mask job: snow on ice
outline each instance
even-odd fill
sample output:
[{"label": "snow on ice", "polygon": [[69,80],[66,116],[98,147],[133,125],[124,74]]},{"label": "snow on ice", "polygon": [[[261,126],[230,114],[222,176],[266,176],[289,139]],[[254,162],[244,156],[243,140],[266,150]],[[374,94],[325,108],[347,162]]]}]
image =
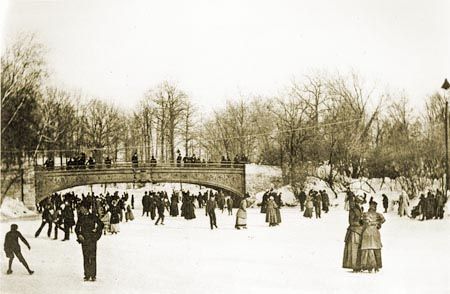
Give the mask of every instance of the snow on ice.
[{"label": "snow on ice", "polygon": [[[155,226],[149,217],[141,217],[141,195],[151,187],[126,184],[103,187],[99,185],[75,188],[76,193],[86,193],[92,190],[96,193],[120,191],[135,195],[135,221],[121,224],[121,232],[117,235],[104,235],[97,244],[97,282],[83,282],[83,261],[81,247],[72,233],[70,242],[51,240],[44,234],[34,239],[34,233],[40,225],[40,218],[3,220],[0,224],[2,236],[8,231],[11,223],[17,223],[20,230],[31,244],[31,251],[22,245],[22,252],[35,273],[31,277],[15,258],[12,275],[6,275],[7,259],[3,256],[0,271],[0,293],[51,293],[57,289],[62,293],[325,293],[394,293],[398,294],[431,293],[450,293],[450,283],[448,277],[450,270],[450,223],[448,207],[445,220],[418,221],[399,217],[393,208],[385,215],[386,221],[381,230],[383,267],[379,273],[354,273],[342,268],[342,260],[345,234],[348,223],[348,212],[344,210],[344,194],[339,192],[337,199],[323,181],[311,178],[306,185],[307,189],[327,190],[333,205],[328,214],[322,213],[322,219],[305,219],[297,206],[281,208],[282,222],[278,227],[269,227],[265,220],[265,215],[259,213],[259,207],[248,209],[248,230],[234,230],[235,217],[216,211],[219,229],[210,231],[209,220],[202,209],[196,209],[196,219],[188,221],[183,218],[166,216],[165,225]],[[384,189],[368,194],[381,204],[381,193],[386,192],[392,201],[399,193],[392,184],[387,183]],[[284,202],[296,202],[289,186],[277,186],[276,190],[282,192]],[[169,193],[181,189],[180,183],[152,186],[156,190],[165,190]],[[197,194],[200,187],[183,184],[183,188]],[[2,215],[11,216],[6,211],[18,211],[22,209],[6,209],[5,199],[2,208]],[[352,184],[353,188],[364,190],[364,181]],[[252,175],[259,178],[258,167],[250,167]],[[264,184],[262,191],[271,187],[270,182]],[[277,177],[275,169],[271,169],[272,176]],[[258,200],[262,193],[253,194]]]},{"label": "snow on ice", "polygon": [[204,210],[196,209],[197,219],[187,221],[180,217],[167,217],[164,226],[155,226],[150,218],[140,216],[140,209],[135,209],[136,221],[121,224],[121,232],[117,235],[103,235],[98,244],[98,282],[83,282],[83,269],[81,248],[72,233],[70,242],[53,241],[42,234],[38,239],[33,236],[40,223],[40,220],[24,220],[1,222],[2,235],[6,232],[12,222],[18,223],[19,229],[31,244],[31,252],[22,246],[23,254],[36,273],[32,276],[28,275],[22,265],[15,261],[12,275],[6,275],[7,263],[4,257],[1,267],[1,293],[50,293],[56,289],[66,293],[270,293],[403,293],[448,293],[450,289],[448,274],[449,270],[450,224],[449,219],[421,222],[399,217],[393,213],[386,214],[386,222],[381,230],[383,245],[383,269],[377,274],[355,274],[341,268],[344,239],[347,223],[347,212],[340,208],[334,208],[320,219],[304,219],[298,208],[282,208],[282,225],[270,228],[264,221],[264,216],[256,209],[249,209],[248,230],[234,230],[235,217],[217,211],[219,229],[211,231]]},{"label": "snow on ice", "polygon": [[10,219],[28,217],[37,216],[36,212],[30,210],[26,207],[25,206],[22,201],[8,197],[5,197],[0,208],[0,220],[6,220]]}]

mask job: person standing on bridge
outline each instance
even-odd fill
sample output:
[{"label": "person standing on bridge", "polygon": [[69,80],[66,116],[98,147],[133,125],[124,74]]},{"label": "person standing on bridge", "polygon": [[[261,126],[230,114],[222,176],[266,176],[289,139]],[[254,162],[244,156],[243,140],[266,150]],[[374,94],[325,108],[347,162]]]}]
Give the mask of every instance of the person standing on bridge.
[{"label": "person standing on bridge", "polygon": [[213,227],[218,228],[216,222],[216,218],[215,209],[217,206],[214,195],[211,195],[209,200],[206,202],[205,211],[205,215],[209,216],[211,230],[213,230]]},{"label": "person standing on bridge", "polygon": [[135,152],[132,157],[132,166],[133,168],[137,168],[138,166],[138,156],[137,152]]},{"label": "person standing on bridge", "polygon": [[27,241],[18,230],[17,224],[11,224],[11,230],[6,233],[4,244],[4,250],[9,261],[8,267],[7,274],[12,274],[12,266],[13,260],[15,255],[24,266],[27,270],[31,276],[34,272],[29,267],[26,261],[22,255],[20,245],[18,241],[19,237],[26,246],[27,246],[30,251],[32,249]]}]

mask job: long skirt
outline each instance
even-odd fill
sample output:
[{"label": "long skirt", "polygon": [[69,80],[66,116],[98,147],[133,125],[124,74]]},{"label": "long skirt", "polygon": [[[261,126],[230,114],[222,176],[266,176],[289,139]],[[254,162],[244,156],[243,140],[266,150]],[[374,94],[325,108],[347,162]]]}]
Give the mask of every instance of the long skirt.
[{"label": "long skirt", "polygon": [[131,210],[129,212],[128,210],[125,214],[125,217],[126,221],[130,220],[130,221],[134,220],[134,216]]},{"label": "long skirt", "polygon": [[381,249],[362,249],[360,255],[361,253],[361,258],[360,264],[361,270],[368,270],[370,271],[374,269],[377,270],[381,268],[382,268],[382,266]]},{"label": "long skirt", "polygon": [[119,223],[115,224],[112,224],[110,225],[111,233],[115,233],[120,232],[120,228]]},{"label": "long skirt", "polygon": [[313,209],[311,208],[306,207],[303,215],[305,217],[311,218],[312,217]]},{"label": "long skirt", "polygon": [[344,251],[343,262],[343,268],[347,268],[355,270],[360,270],[360,249],[359,251],[361,240],[361,235],[357,233],[347,230],[347,234],[346,234]]},{"label": "long skirt", "polygon": [[267,205],[263,202],[261,205],[260,213],[266,213],[267,207]]},{"label": "long skirt", "polygon": [[173,202],[170,207],[170,215],[173,216],[178,216],[179,212],[178,208],[178,204],[175,202]]},{"label": "long skirt", "polygon": [[280,209],[278,208],[275,209],[276,213],[277,222],[276,220],[277,225],[278,224],[281,223],[281,216]]},{"label": "long skirt", "polygon": [[108,232],[110,232],[110,216],[108,214],[104,215],[101,219],[102,223],[103,223],[104,227],[103,229],[105,233]]},{"label": "long skirt", "polygon": [[194,219],[196,218],[195,213],[194,207],[192,203],[188,203],[186,206],[184,215],[185,219],[189,220],[190,219]]},{"label": "long skirt", "polygon": [[247,223],[247,212],[243,210],[239,209],[237,212],[236,217],[236,223],[235,227],[237,228],[242,227],[246,227]]},{"label": "long skirt", "polygon": [[277,216],[276,209],[272,208],[268,208],[266,212],[266,222],[268,222],[270,224],[277,224],[277,220],[278,220]]}]

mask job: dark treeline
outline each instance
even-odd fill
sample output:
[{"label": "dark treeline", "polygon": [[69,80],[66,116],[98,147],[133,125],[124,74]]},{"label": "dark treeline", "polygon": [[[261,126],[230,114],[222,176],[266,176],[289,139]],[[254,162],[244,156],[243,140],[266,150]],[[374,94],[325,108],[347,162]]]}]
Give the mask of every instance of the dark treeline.
[{"label": "dark treeline", "polygon": [[[150,162],[153,155],[158,161],[175,162],[179,155],[213,161],[245,157],[251,162],[281,166],[285,182],[300,190],[306,176],[316,176],[325,180],[333,189],[339,176],[358,177],[388,177],[400,180],[405,190],[412,195],[425,187],[426,181],[443,178],[445,172],[444,123],[444,98],[437,93],[426,98],[426,109],[421,113],[414,112],[409,105],[407,96],[378,92],[366,86],[356,74],[347,75],[315,73],[292,82],[275,97],[254,96],[228,101],[225,108],[216,110],[207,117],[199,112],[186,93],[175,84],[165,81],[148,89],[133,113],[124,113],[113,105],[95,97],[82,104],[79,94],[62,89],[48,86],[48,69],[45,59],[45,48],[30,35],[23,35],[6,49],[1,59],[1,143],[3,168],[8,169],[50,157],[64,165],[69,158],[85,153],[101,163],[107,156],[111,161],[129,160],[136,151],[141,162]],[[325,175],[314,172],[325,163],[329,166]]]}]

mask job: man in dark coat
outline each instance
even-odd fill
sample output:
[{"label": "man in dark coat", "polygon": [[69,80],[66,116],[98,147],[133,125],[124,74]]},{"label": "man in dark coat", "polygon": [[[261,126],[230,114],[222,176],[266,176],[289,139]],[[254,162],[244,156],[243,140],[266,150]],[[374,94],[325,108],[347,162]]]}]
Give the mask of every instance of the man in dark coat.
[{"label": "man in dark coat", "polygon": [[158,215],[158,217],[155,223],[155,225],[158,225],[159,221],[161,221],[161,225],[164,225],[164,217],[165,201],[166,200],[161,197],[157,197],[156,200],[156,204]]},{"label": "man in dark coat", "polygon": [[316,218],[321,218],[321,211],[322,195],[320,193],[316,192],[315,192],[313,200],[314,205],[315,209],[315,212]]},{"label": "man in dark coat", "polygon": [[70,239],[70,232],[71,228],[75,225],[74,213],[72,208],[69,202],[66,202],[62,211],[62,216],[64,227],[64,239],[61,241],[65,241]]},{"label": "man in dark coat", "polygon": [[132,166],[133,168],[137,168],[138,166],[138,157],[137,152],[135,152],[132,157]]},{"label": "man in dark coat", "polygon": [[330,203],[329,197],[325,190],[323,190],[320,192],[322,199],[322,207],[324,212],[328,214]]},{"label": "man in dark coat", "polygon": [[266,211],[266,207],[270,194],[269,196],[269,191],[267,191],[263,194],[261,206],[260,213],[264,213],[265,215]]},{"label": "man in dark coat", "polygon": [[48,228],[47,233],[48,237],[50,237],[52,229],[53,217],[52,213],[53,213],[52,209],[50,204],[46,204],[44,207],[44,209],[42,215],[42,222],[38,230],[36,231],[35,236],[37,238],[46,224],[48,224]]},{"label": "man in dark coat", "polygon": [[211,229],[212,231],[214,226],[217,228],[216,220],[215,209],[217,206],[214,195],[211,195],[209,200],[207,202],[205,208],[205,215],[209,216]]},{"label": "man in dark coat", "polygon": [[227,199],[227,205],[228,215],[232,215],[233,213],[232,214],[233,203],[233,199],[230,195]]},{"label": "man in dark coat", "polygon": [[6,255],[9,259],[9,266],[6,274],[12,274],[12,263],[15,255],[24,266],[27,270],[31,276],[34,272],[29,267],[26,261],[22,255],[20,246],[18,241],[19,237],[25,245],[26,245],[30,251],[32,249],[27,241],[18,230],[17,224],[11,224],[11,230],[5,234],[4,249]]},{"label": "man in dark coat", "polygon": [[383,203],[384,213],[387,213],[388,205],[388,201],[389,203],[388,197],[384,194],[382,194],[383,200],[382,198]]},{"label": "man in dark coat", "polygon": [[436,218],[442,219],[444,216],[444,206],[446,201],[445,200],[445,195],[439,190],[437,190],[436,195],[436,209],[435,218],[438,219]]},{"label": "man in dark coat", "polygon": [[150,216],[152,220],[154,220],[156,216],[156,207],[157,209],[156,200],[156,194],[153,192],[151,192],[149,198],[149,206]]},{"label": "man in dark coat", "polygon": [[77,241],[82,245],[82,249],[84,262],[84,280],[86,281],[90,280],[95,281],[96,279],[96,260],[97,242],[100,238],[102,236],[103,224],[99,218],[94,214],[90,212],[87,208],[83,207],[80,210],[80,216],[77,222],[75,229],[77,236]]},{"label": "man in dark coat", "polygon": [[299,199],[301,210],[302,211],[304,211],[306,198],[306,194],[303,190],[300,192]]},{"label": "man in dark coat", "polygon": [[145,191],[145,193],[143,197],[142,198],[142,202],[143,210],[142,215],[143,217],[145,213],[147,217],[149,216],[150,206],[150,197],[147,193],[147,191]]}]

